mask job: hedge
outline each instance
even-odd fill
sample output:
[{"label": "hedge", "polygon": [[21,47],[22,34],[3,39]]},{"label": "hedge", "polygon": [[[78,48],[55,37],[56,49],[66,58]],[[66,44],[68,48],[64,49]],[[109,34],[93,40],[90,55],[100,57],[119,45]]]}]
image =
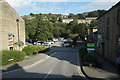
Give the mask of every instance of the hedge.
[{"label": "hedge", "polygon": [[28,46],[24,47],[23,52],[25,52],[26,55],[32,55],[37,53],[41,51],[46,49],[45,46],[39,45],[30,45],[32,46]]},{"label": "hedge", "polygon": [[86,66],[87,65],[88,67],[91,63],[94,67],[102,67],[102,66],[99,62],[97,57],[96,57],[95,53],[93,54],[89,54],[87,50],[87,48],[81,48],[79,52],[81,56],[82,62],[83,60],[83,65]]},{"label": "hedge", "polygon": [[14,50],[3,50],[2,53],[2,66],[6,65],[6,64],[14,62],[18,62],[24,60],[25,56],[25,53],[20,51]]}]

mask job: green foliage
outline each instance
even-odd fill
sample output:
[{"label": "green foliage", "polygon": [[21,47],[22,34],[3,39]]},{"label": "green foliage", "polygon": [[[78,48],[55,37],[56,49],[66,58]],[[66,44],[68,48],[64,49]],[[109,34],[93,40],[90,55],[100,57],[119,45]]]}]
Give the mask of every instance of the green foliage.
[{"label": "green foliage", "polygon": [[35,53],[39,53],[37,52],[47,49],[43,46],[39,45],[31,45],[33,46],[28,46],[24,47],[23,52],[25,52],[26,55],[33,55]]},{"label": "green foliage", "polygon": [[30,19],[32,20],[27,20],[25,23],[26,36],[26,39],[30,39],[28,38],[33,39],[35,38],[36,31],[38,24],[36,19]]},{"label": "green foliage", "polygon": [[[2,53],[2,66],[3,66],[9,63],[14,62],[18,62],[24,60],[25,54],[24,52],[13,50],[3,50]],[[14,60],[9,61],[7,60],[12,59]]]},{"label": "green foliage", "polygon": [[62,17],[59,17],[59,20],[57,21],[62,22],[63,18],[62,20]]},{"label": "green foliage", "polygon": [[88,54],[87,48],[81,48],[79,51],[80,54],[83,59],[84,54],[85,55]]},{"label": "green foliage", "polygon": [[79,35],[77,34],[70,34],[71,39],[73,39]]},{"label": "green foliage", "polygon": [[65,37],[66,35],[66,30],[67,24],[65,23],[54,23],[53,28],[54,26],[53,33],[54,37],[58,38],[59,37]]},{"label": "green foliage", "polygon": [[[71,13],[67,16],[63,16],[60,14],[51,14],[53,13],[45,14],[36,14],[30,13],[30,15],[32,18],[33,19],[29,19],[29,16],[25,16],[21,17],[25,20],[26,40],[30,41],[28,40],[32,39],[36,39],[45,42],[43,41],[47,41],[49,38],[58,37],[63,37],[68,38],[72,36],[70,35],[77,34],[82,38],[84,38],[86,36],[87,32],[88,25],[83,23],[84,24],[78,24],[77,19],[85,19],[87,17],[97,17],[105,13],[107,11],[105,10],[96,10],[98,11],[87,12],[80,14],[76,14],[76,15]],[[74,20],[72,21],[68,24],[64,23],[62,23],[62,18],[71,18]],[[94,20],[94,22],[93,20],[89,26],[91,28],[92,28],[97,25],[97,21]],[[59,18],[58,20],[56,19]]]},{"label": "green foliage", "polygon": [[30,13],[30,16],[34,16],[34,14],[32,13]]},{"label": "green foliage", "polygon": [[68,18],[73,18],[71,19],[75,18],[75,15],[72,13],[71,12],[68,16]]},{"label": "green foliage", "polygon": [[84,65],[90,65],[91,64],[96,67],[101,67],[101,65],[98,61],[98,58],[93,54],[87,54],[83,56]]},{"label": "green foliage", "polygon": [[91,64],[95,67],[101,67],[101,65],[98,60],[98,59],[95,54],[88,54],[87,48],[81,48],[79,51],[79,52],[81,56],[82,62],[83,60],[83,65],[85,65],[89,66]]},{"label": "green foliage", "polygon": [[54,23],[57,21],[57,16],[53,16],[50,21]]},{"label": "green foliage", "polygon": [[97,26],[98,23],[97,20],[92,20],[89,26],[90,28],[94,28],[93,27]]},{"label": "green foliage", "polygon": [[85,19],[86,17],[86,15],[82,14],[77,14],[76,17],[78,19]]},{"label": "green foliage", "polygon": [[96,10],[98,11],[93,11],[88,13],[87,17],[98,17],[106,12],[106,10]]},{"label": "green foliage", "polygon": [[38,25],[36,32],[35,37],[37,40],[43,41],[43,42],[48,40],[48,38],[53,38],[53,25],[49,23],[51,22],[48,21],[40,21],[39,20]]}]

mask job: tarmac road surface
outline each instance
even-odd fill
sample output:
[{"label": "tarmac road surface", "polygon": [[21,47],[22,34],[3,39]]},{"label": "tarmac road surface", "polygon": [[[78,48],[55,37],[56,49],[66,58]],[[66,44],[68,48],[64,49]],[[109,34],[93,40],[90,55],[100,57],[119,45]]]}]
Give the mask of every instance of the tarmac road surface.
[{"label": "tarmac road surface", "polygon": [[79,65],[79,59],[78,50],[73,48],[65,48],[58,46],[54,46],[50,49],[53,49],[57,51],[55,52],[51,55],[35,64],[33,64],[27,67],[23,68],[20,69],[12,72],[6,73],[2,75],[4,79],[5,78],[43,78],[44,80],[48,78],[71,78],[69,79],[78,78],[83,78],[84,76],[81,71]]}]

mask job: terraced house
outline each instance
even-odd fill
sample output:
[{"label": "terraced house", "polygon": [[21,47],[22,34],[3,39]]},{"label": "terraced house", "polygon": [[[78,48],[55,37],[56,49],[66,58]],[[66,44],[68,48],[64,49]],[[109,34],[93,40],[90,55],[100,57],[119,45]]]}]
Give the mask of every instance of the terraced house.
[{"label": "terraced house", "polygon": [[17,14],[15,10],[5,1],[4,0],[0,0],[0,50],[4,50],[15,49],[19,49],[18,47],[13,44],[17,42],[21,42],[25,43],[25,26],[24,21],[19,14]]},{"label": "terraced house", "polygon": [[118,3],[108,10],[105,14],[101,15],[98,19],[98,36],[97,49],[98,53],[114,63],[116,62],[117,58],[120,54],[120,2],[118,2]]}]

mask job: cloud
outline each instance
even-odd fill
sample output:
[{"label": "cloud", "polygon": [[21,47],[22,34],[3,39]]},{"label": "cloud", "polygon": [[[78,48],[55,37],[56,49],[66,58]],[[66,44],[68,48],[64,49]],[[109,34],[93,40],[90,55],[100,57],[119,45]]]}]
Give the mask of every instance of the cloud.
[{"label": "cloud", "polygon": [[14,8],[21,8],[25,7],[29,6],[27,7],[31,6],[35,6],[35,3],[31,3],[31,0],[18,0],[20,1],[14,0],[5,0]]},{"label": "cloud", "polygon": [[111,1],[107,0],[96,0],[96,1],[89,3],[86,5],[81,6],[76,9],[79,9],[81,12],[81,10],[85,11],[89,11],[87,12],[96,10],[101,9],[107,9],[108,10],[109,9],[114,5],[120,1],[118,0],[109,0]]},{"label": "cloud", "polygon": [[[38,13],[36,12],[40,13],[39,12],[43,13],[47,12],[48,13],[54,13],[56,11],[61,12],[61,10],[60,6],[56,6],[61,2],[65,2],[64,3],[66,7],[69,5],[68,2],[88,2],[90,3],[86,5],[86,4],[79,7],[78,6],[77,8],[74,4],[70,6],[73,6],[76,8],[73,8],[64,10],[63,13],[68,14],[69,12],[73,13],[71,12],[78,11],[79,9],[80,13],[82,11],[86,12],[84,11],[91,11],[101,9],[108,9],[114,5],[118,2],[120,1],[118,0],[6,0],[17,12],[23,15],[24,13],[28,14],[32,12],[35,13],[33,12]],[[48,4],[50,5],[48,5],[47,2],[52,2]],[[40,5],[38,6],[37,3],[38,4]],[[42,5],[44,6],[40,6],[41,5]]]}]

